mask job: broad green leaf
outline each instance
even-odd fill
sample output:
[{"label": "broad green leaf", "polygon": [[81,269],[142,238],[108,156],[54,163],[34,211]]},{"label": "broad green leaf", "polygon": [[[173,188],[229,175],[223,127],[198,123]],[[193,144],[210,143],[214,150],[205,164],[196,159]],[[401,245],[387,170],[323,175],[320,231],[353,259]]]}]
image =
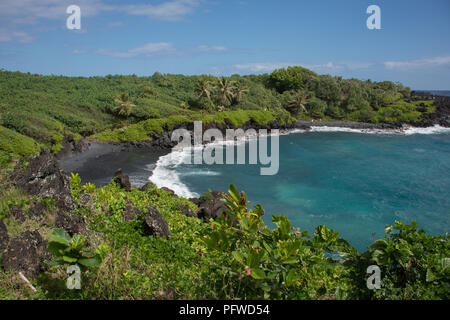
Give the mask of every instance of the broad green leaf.
[{"label": "broad green leaf", "polygon": [[70,236],[65,230],[61,229],[54,229],[51,237],[51,241],[57,242],[67,246],[71,246],[71,238]]},{"label": "broad green leaf", "polygon": [[98,255],[95,256],[91,258],[82,258],[78,260],[78,263],[84,266],[89,267],[94,267],[100,265],[102,261],[100,256]]},{"label": "broad green leaf", "polygon": [[255,268],[256,269],[252,269],[252,271],[251,276],[255,279],[264,279],[265,277],[265,273],[261,269]]},{"label": "broad green leaf", "polygon": [[67,256],[63,256],[62,259],[66,262],[70,263],[74,263],[77,262],[77,258]]}]

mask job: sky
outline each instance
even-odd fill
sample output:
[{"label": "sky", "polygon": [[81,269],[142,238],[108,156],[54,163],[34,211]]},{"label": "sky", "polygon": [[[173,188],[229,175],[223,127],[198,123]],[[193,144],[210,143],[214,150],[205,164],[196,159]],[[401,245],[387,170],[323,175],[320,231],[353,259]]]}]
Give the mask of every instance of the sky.
[{"label": "sky", "polygon": [[[182,74],[205,74],[220,75],[269,73],[275,69],[298,64],[319,73],[362,79],[398,81],[414,89],[434,90],[450,90],[450,0],[340,0],[225,0],[21,0],[0,0],[0,68],[13,71],[74,76],[91,76],[113,74],[133,74],[147,76],[156,72]],[[81,11],[81,30],[70,30],[65,23],[70,15],[66,12],[68,5],[78,5]],[[377,5],[381,12],[381,29],[368,29],[366,22],[370,15],[366,12],[369,5]]]}]

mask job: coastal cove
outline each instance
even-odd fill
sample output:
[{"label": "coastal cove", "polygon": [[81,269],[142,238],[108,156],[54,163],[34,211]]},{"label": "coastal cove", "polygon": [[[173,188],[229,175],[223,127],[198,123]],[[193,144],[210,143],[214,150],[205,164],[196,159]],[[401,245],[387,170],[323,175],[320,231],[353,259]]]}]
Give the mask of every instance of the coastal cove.
[{"label": "coastal cove", "polygon": [[332,127],[333,122],[324,126],[317,123],[308,130],[296,129],[280,135],[280,172],[275,176],[259,176],[259,166],[249,165],[184,165],[183,158],[190,155],[187,151],[170,151],[146,147],[137,148],[94,143],[88,151],[61,159],[61,166],[67,172],[78,172],[83,180],[101,186],[109,183],[116,169],[120,168],[129,175],[133,186],[140,187],[150,180],[158,186],[173,189],[177,195],[188,198],[197,197],[209,190],[227,190],[229,184],[233,183],[247,192],[251,205],[261,204],[268,214],[263,219],[270,227],[272,214],[286,214],[292,221],[294,226],[311,231],[319,224],[324,224],[338,232],[359,250],[363,250],[376,238],[383,234],[385,226],[397,220],[408,222],[415,220],[430,234],[444,234],[448,231],[450,206],[448,195],[450,180],[446,173],[450,171],[450,129],[437,126],[428,128],[390,129],[364,128],[364,124],[351,124],[346,127]]}]

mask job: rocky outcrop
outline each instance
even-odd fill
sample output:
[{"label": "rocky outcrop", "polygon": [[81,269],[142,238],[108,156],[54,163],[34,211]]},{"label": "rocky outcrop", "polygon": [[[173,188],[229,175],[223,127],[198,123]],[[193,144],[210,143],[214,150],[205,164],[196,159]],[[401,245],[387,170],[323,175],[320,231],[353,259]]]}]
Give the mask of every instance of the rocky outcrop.
[{"label": "rocky outcrop", "polygon": [[94,203],[92,196],[88,193],[81,193],[78,199],[78,205],[82,207],[88,208],[88,209],[92,210],[95,208]]},{"label": "rocky outcrop", "polygon": [[27,231],[23,233],[18,237],[11,239],[8,248],[2,257],[2,264],[3,268],[6,272],[13,271],[23,272],[26,275],[30,277],[37,277],[40,272],[48,270],[48,265],[43,261],[51,259],[51,255],[46,248],[47,243],[36,229],[35,231]]},{"label": "rocky outcrop", "polygon": [[74,203],[71,192],[70,183],[67,177],[59,168],[58,162],[55,156],[51,152],[42,151],[39,156],[29,158],[29,166],[25,169],[16,170],[13,174],[12,177],[18,187],[29,194],[39,198],[50,198],[56,200],[61,200],[64,204],[65,208],[74,209]]},{"label": "rocky outcrop", "polygon": [[192,217],[197,217],[197,216],[193,211],[188,205],[178,204],[176,208],[176,210],[178,210],[180,214],[185,216]]},{"label": "rocky outcrop", "polygon": [[129,178],[129,176],[123,173],[121,169],[118,169],[115,174],[112,180],[118,183],[120,186],[122,188],[129,192],[130,190],[131,192],[131,184]]},{"label": "rocky outcrop", "polygon": [[45,211],[47,208],[43,203],[36,201],[32,203],[32,204],[28,211],[29,218],[30,217],[36,219],[37,219],[45,215]]},{"label": "rocky outcrop", "polygon": [[144,227],[148,235],[156,235],[156,236],[168,238],[170,234],[168,224],[162,215],[159,211],[155,206],[147,207],[147,213],[145,217],[145,222]]},{"label": "rocky outcrop", "polygon": [[0,255],[7,247],[9,242],[9,238],[6,226],[5,225],[1,219],[0,221]]},{"label": "rocky outcrop", "polygon": [[210,196],[209,198],[200,198],[201,202],[199,206],[198,210],[196,214],[197,216],[205,221],[209,221],[210,218],[215,219],[221,216],[226,209],[225,204],[221,200],[225,195],[223,191],[219,190],[209,192]]},{"label": "rocky outcrop", "polygon": [[147,183],[138,189],[141,191],[145,191],[149,188],[156,187],[154,186],[156,185],[151,182],[147,182]]},{"label": "rocky outcrop", "polygon": [[401,124],[371,123],[356,122],[344,121],[328,121],[324,122],[320,121],[308,121],[300,120],[295,122],[295,128],[305,130],[311,129],[311,127],[337,127],[355,129],[366,129],[370,130],[377,129],[397,129],[402,127]]},{"label": "rocky outcrop", "polygon": [[[12,175],[12,180],[15,182],[16,186],[29,194],[38,198],[49,198],[54,200],[54,226],[64,229],[71,234],[82,233],[86,230],[86,225],[82,216],[72,213],[75,208],[75,203],[71,193],[70,182],[68,178],[60,168],[56,157],[51,153],[43,151],[39,156],[29,158],[29,165],[24,169],[17,169]],[[40,202],[35,202],[31,207],[28,214],[32,217],[37,218],[41,217],[46,209],[46,206]]]},{"label": "rocky outcrop", "polygon": [[67,213],[61,210],[57,210],[55,214],[55,221],[54,223],[55,227],[64,229],[66,231],[72,236],[79,233],[84,234],[86,233],[86,223],[84,219],[81,215],[72,213]]},{"label": "rocky outcrop", "polygon": [[57,157],[57,158],[61,158],[63,157],[71,154],[83,152],[87,148],[87,144],[81,139],[77,142],[75,140],[72,134],[68,134],[70,135],[64,135],[62,142],[62,149],[58,152]]},{"label": "rocky outcrop", "polygon": [[141,213],[139,209],[134,206],[130,203],[129,202],[123,212],[123,220],[126,221],[136,221],[141,215]]},{"label": "rocky outcrop", "polygon": [[15,219],[17,222],[21,223],[25,221],[26,217],[25,213],[24,212],[21,207],[22,206],[16,205],[11,208],[11,214]]}]

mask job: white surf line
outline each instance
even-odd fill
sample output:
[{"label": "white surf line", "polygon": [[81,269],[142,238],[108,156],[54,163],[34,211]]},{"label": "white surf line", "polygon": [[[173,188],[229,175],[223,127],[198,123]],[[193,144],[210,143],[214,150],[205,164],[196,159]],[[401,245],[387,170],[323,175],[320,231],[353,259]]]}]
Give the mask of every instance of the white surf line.
[{"label": "white surf line", "polygon": [[[155,167],[152,174],[148,179],[159,188],[166,187],[173,190],[179,197],[190,198],[197,197],[200,195],[190,191],[188,187],[180,181],[180,174],[177,173],[176,168],[183,163],[186,157],[191,157],[191,151],[196,148],[205,148],[217,145],[226,145],[246,143],[251,140],[256,139],[260,136],[287,135],[295,133],[322,132],[344,132],[368,134],[401,134],[405,135],[424,134],[431,134],[450,133],[450,128],[434,125],[436,126],[423,128],[415,127],[408,127],[396,129],[356,129],[344,127],[311,126],[309,130],[301,129],[293,129],[283,130],[276,133],[258,134],[246,137],[246,136],[233,140],[226,140],[207,143],[198,146],[181,148],[173,148],[169,154],[160,157],[156,163]],[[187,173],[184,175],[220,175],[220,173],[212,171],[202,171],[199,170]]]}]

